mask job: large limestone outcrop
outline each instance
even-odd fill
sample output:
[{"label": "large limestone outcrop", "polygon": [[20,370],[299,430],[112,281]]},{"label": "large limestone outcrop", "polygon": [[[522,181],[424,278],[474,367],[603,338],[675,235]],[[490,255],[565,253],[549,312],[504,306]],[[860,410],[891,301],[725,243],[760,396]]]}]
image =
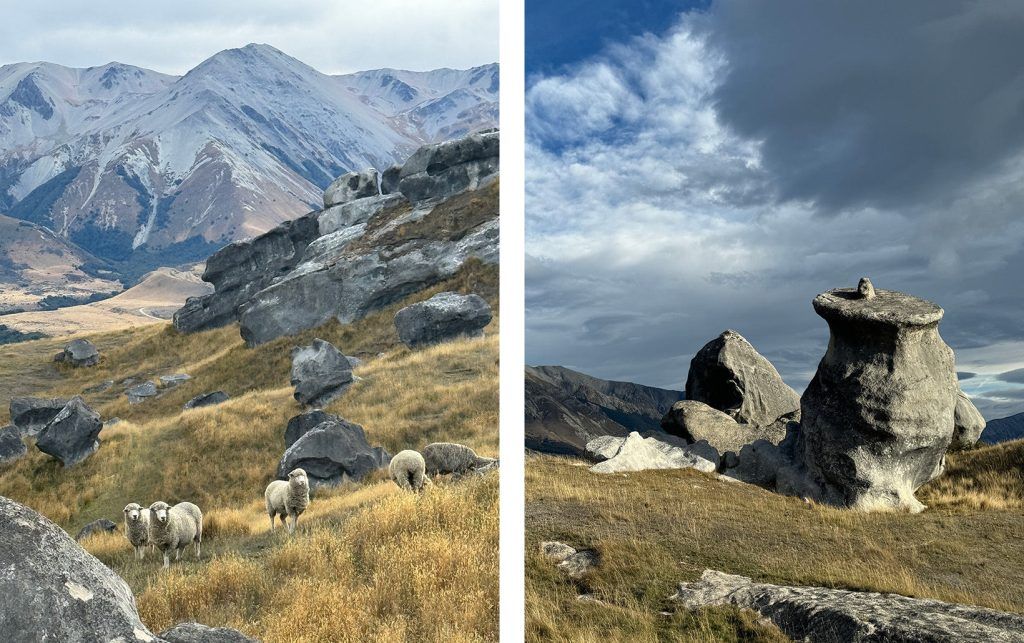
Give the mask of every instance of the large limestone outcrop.
[{"label": "large limestone outcrop", "polygon": [[755,426],[767,426],[783,416],[792,413],[801,407],[799,395],[785,383],[773,365],[755,350],[745,338],[733,330],[727,330],[708,343],[692,358],[685,388],[686,399],[702,402],[731,416],[738,422]]},{"label": "large limestone outcrop", "polygon": [[831,333],[828,348],[801,400],[801,426],[792,449],[793,465],[780,473],[776,482],[779,492],[810,497],[832,504],[863,509],[893,509],[920,511],[924,507],[914,496],[915,490],[942,472],[944,456],[953,436],[957,389],[953,352],[940,338],[937,327],[944,312],[937,305],[902,293],[863,287],[856,289],[836,289],[817,296],[813,303],[815,311],[827,321]]},{"label": "large limestone outcrop", "polygon": [[140,620],[131,590],[119,576],[83,549],[60,528],[35,512],[4,497],[0,497],[0,592],[4,606],[0,611],[0,641],[57,641],[73,643],[101,641],[145,642],[157,640]]},{"label": "large limestone outcrop", "polygon": [[240,321],[242,336],[251,346],[318,326],[334,318],[349,324],[368,313],[453,276],[470,258],[493,264],[498,261],[498,133],[494,131],[421,148],[399,169],[391,168],[381,176],[373,169],[343,175],[325,192],[325,209],[286,223],[255,239],[229,245],[209,258],[203,278],[216,286],[213,294],[191,299],[175,315],[175,327],[186,333]]},{"label": "large limestone outcrop", "polygon": [[768,618],[788,636],[797,641],[882,641],[894,643],[912,643],[950,641],[969,643],[1016,643],[1024,641],[1024,616],[978,607],[896,595],[816,587],[784,586],[753,582],[750,578],[705,569],[700,581],[680,584],[676,594],[669,598],[688,610],[730,605],[742,609],[751,609]]},{"label": "large limestone outcrop", "polygon": [[230,244],[208,257],[202,279],[213,284],[216,290],[212,293],[188,299],[185,305],[174,314],[173,321],[175,328],[183,332],[192,332],[223,326],[237,320],[239,307],[253,295],[269,285],[274,279],[291,270],[299,261],[308,244],[319,235],[318,212],[285,222],[266,233],[252,239]]}]

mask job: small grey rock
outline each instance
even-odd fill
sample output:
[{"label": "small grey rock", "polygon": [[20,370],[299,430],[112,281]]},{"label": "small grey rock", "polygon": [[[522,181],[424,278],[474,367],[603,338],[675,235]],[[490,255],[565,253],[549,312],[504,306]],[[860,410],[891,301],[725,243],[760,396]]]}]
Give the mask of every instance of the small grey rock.
[{"label": "small grey rock", "polygon": [[108,519],[98,519],[87,524],[79,531],[75,538],[76,541],[80,541],[87,537],[97,533],[109,533],[116,532],[118,528],[117,524]]},{"label": "small grey rock", "polygon": [[27,454],[27,447],[22,438],[22,434],[19,428],[12,425],[0,429],[0,466],[11,464]]},{"label": "small grey rock", "polygon": [[229,395],[222,391],[213,391],[215,392],[206,393],[196,396],[185,403],[183,409],[190,409],[216,405],[220,404],[230,399]]},{"label": "small grey rock", "polygon": [[253,639],[234,629],[223,627],[212,627],[192,622],[180,623],[160,633],[159,638],[170,643],[258,643],[258,639]]},{"label": "small grey rock", "polygon": [[131,387],[126,392],[130,404],[138,404],[146,399],[157,395],[158,391],[155,382],[147,381]]}]

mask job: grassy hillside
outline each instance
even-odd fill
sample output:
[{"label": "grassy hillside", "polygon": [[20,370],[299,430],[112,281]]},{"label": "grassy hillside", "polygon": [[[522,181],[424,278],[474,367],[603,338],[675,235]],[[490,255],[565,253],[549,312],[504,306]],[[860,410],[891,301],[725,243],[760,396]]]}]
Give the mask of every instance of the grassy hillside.
[{"label": "grassy hillside", "polygon": [[[90,337],[103,352],[99,367],[73,370],[49,361],[62,342],[39,340],[0,350],[0,392],[67,397],[107,380],[146,379],[184,371],[193,379],[139,405],[128,405],[121,385],[83,397],[106,418],[119,417],[122,421],[102,430],[100,451],[68,471],[36,450],[0,473],[0,493],[42,512],[73,534],[89,521],[106,516],[119,522],[125,503],[191,500],[203,508],[207,518],[202,562],[185,555],[184,563],[162,572],[155,556],[138,563],[122,535],[91,538],[85,546],[126,578],[136,593],[143,620],[156,632],[182,619],[231,626],[270,641],[374,640],[493,640],[497,638],[498,570],[498,487],[496,474],[457,483],[442,480],[421,497],[403,494],[383,476],[316,494],[295,538],[269,532],[261,496],[284,449],[283,434],[288,418],[301,411],[289,385],[290,349],[317,336],[366,361],[354,371],[362,380],[325,409],[364,426],[370,444],[382,444],[392,453],[442,439],[467,443],[483,455],[498,456],[498,317],[486,330],[485,338],[464,340],[413,352],[398,344],[391,319],[398,308],[446,289],[480,293],[497,307],[497,268],[472,264],[448,282],[346,327],[335,323],[249,350],[233,327],[182,336],[165,324]],[[199,393],[221,389],[233,398],[220,406],[182,411],[183,403]]]},{"label": "grassy hillside", "polygon": [[[696,614],[677,612],[667,599],[679,582],[697,580],[706,567],[748,576],[760,581],[890,592],[1024,612],[1024,587],[1020,582],[1024,561],[1024,516],[1022,512],[1024,441],[951,455],[946,474],[917,494],[931,508],[920,514],[856,513],[775,495],[762,489],[687,470],[605,475],[591,474],[582,462],[549,456],[530,456],[526,469],[527,620],[529,640],[584,641],[633,640],[724,640],[763,641],[786,640],[776,630],[758,624],[750,615],[724,608]],[[603,558],[600,567],[581,581],[570,581],[537,554],[538,542],[556,540],[597,550]],[[576,600],[579,594],[591,594],[606,604]]]}]

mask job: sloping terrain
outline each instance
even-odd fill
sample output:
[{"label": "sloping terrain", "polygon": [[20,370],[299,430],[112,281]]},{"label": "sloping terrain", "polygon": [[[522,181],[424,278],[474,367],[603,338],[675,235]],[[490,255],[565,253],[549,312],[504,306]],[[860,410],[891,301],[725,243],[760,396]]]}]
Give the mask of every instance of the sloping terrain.
[{"label": "sloping terrain", "polygon": [[627,436],[631,431],[661,431],[660,421],[674,403],[684,397],[682,392],[660,389],[631,383],[603,380],[559,366],[527,366],[525,374],[526,397],[525,410],[526,448],[541,452],[568,455],[581,455],[588,440],[601,435]]},{"label": "sloping terrain", "polygon": [[339,174],[372,166],[383,169],[405,158],[419,146],[497,125],[498,65],[417,73],[386,69],[342,76],[328,76],[269,46],[254,44],[217,53],[180,78],[118,63],[78,70],[48,63],[18,63],[0,67],[0,212],[46,226],[97,256],[114,262],[129,282],[154,267],[201,260],[226,242],[251,237],[319,206],[323,188]]},{"label": "sloping terrain", "polygon": [[1019,413],[1014,415],[989,421],[981,437],[981,441],[986,443],[993,444],[999,443],[1011,440],[1016,440],[1024,438],[1024,413]]},{"label": "sloping terrain", "polygon": [[[498,634],[498,486],[496,473],[458,482],[441,479],[422,496],[406,495],[382,476],[316,493],[295,537],[268,532],[261,496],[284,449],[283,434],[288,418],[301,412],[289,386],[290,350],[319,336],[365,362],[354,371],[362,379],[324,409],[364,426],[369,441],[394,452],[444,440],[469,444],[484,456],[498,455],[498,314],[484,335],[412,352],[398,343],[392,319],[399,308],[447,289],[484,295],[497,314],[497,267],[468,263],[454,278],[347,325],[332,322],[301,334],[247,349],[234,325],[184,336],[167,324],[89,336],[103,354],[98,367],[70,370],[49,361],[62,342],[49,339],[0,348],[0,394],[67,395],[83,392],[103,382],[187,372],[193,378],[141,404],[129,405],[121,384],[83,396],[105,418],[121,418],[101,432],[101,448],[77,467],[65,469],[30,446],[30,454],[0,473],[0,493],[38,510],[73,534],[88,521],[104,517],[118,521],[127,502],[194,501],[207,513],[202,561],[188,556],[164,572],[155,556],[136,562],[127,541],[118,534],[94,537],[84,544],[128,581],[137,596],[141,616],[154,632],[184,620],[235,627],[267,641],[380,640],[496,641]],[[219,406],[182,411],[183,403],[199,393],[220,389],[232,398]],[[0,398],[0,425],[7,416],[6,400]]]},{"label": "sloping terrain", "polygon": [[26,221],[20,221],[0,214],[0,315],[17,310],[33,310],[56,300],[85,299],[91,296],[119,291],[123,287],[109,271],[103,272],[103,264],[83,250],[45,228]]},{"label": "sloping terrain", "polygon": [[[539,455],[526,459],[526,530],[528,639],[563,641],[677,640],[771,641],[786,640],[778,631],[735,609],[718,608],[692,613],[677,609],[667,600],[679,582],[697,580],[705,569],[715,569],[767,582],[889,592],[1024,613],[1024,590],[1019,581],[1024,562],[1024,489],[1024,441],[949,455],[946,473],[922,489],[919,496],[931,508],[920,514],[854,512],[780,496],[756,487],[689,470],[650,471],[620,475],[597,475],[575,460]],[[572,581],[537,554],[538,543],[551,540],[597,550],[602,562],[582,580]],[[577,600],[584,593],[602,602]]]},{"label": "sloping terrain", "polygon": [[139,283],[115,296],[91,303],[67,307],[56,310],[18,313],[0,317],[0,322],[13,330],[24,333],[42,333],[47,336],[58,337],[86,332],[100,332],[146,325],[166,320],[191,297],[209,293],[213,288],[201,280],[195,272],[178,270],[170,268],[160,268],[146,275]]}]

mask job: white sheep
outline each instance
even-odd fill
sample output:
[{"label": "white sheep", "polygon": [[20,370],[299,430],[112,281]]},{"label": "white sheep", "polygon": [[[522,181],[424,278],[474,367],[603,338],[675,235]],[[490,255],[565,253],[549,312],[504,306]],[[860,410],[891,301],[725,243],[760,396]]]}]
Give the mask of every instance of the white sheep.
[{"label": "white sheep", "polygon": [[181,551],[191,542],[195,544],[196,559],[200,559],[203,521],[202,512],[195,504],[187,502],[178,503],[172,507],[165,502],[159,501],[150,505],[150,542],[163,553],[164,568],[169,568],[169,552],[175,550],[175,560],[180,560]]},{"label": "white sheep", "polygon": [[146,548],[150,543],[149,535],[150,513],[137,503],[130,503],[124,507],[124,517],[125,535],[134,548],[136,557],[140,560],[144,559]]},{"label": "white sheep", "polygon": [[426,470],[430,475],[453,474],[460,475],[497,463],[495,459],[478,456],[469,446],[453,443],[433,443],[424,447],[423,454],[426,464]]},{"label": "white sheep", "polygon": [[389,473],[391,478],[402,490],[420,492],[429,481],[425,473],[426,465],[423,455],[414,450],[403,450],[393,457],[389,465]]},{"label": "white sheep", "polygon": [[275,517],[279,516],[282,523],[286,525],[290,534],[294,534],[298,518],[309,505],[309,483],[307,474],[303,469],[297,468],[288,473],[288,480],[274,480],[267,487],[265,491],[266,510],[270,519],[270,531],[275,529]]}]

